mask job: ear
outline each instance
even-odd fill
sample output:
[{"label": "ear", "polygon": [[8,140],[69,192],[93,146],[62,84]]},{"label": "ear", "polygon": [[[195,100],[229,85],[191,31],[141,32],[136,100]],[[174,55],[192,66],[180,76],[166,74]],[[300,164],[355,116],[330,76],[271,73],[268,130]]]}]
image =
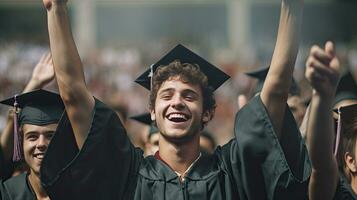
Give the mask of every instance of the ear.
[{"label": "ear", "polygon": [[203,124],[205,124],[211,120],[213,116],[213,112],[215,111],[210,111],[208,110],[203,112],[202,120]]},{"label": "ear", "polygon": [[344,158],[346,165],[348,168],[350,172],[355,173],[356,173],[357,169],[356,164],[356,162],[352,155],[348,152],[346,152],[344,156]]},{"label": "ear", "polygon": [[156,120],[155,113],[155,112],[153,108],[150,112],[151,116],[151,120],[154,121]]}]

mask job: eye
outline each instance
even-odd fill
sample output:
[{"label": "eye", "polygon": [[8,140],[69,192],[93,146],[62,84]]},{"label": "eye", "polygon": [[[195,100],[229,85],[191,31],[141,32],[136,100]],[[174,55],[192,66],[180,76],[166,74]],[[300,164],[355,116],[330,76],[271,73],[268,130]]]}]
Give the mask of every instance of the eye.
[{"label": "eye", "polygon": [[54,133],[49,133],[47,134],[46,135],[46,139],[47,139],[51,140],[54,135]]},{"label": "eye", "polygon": [[183,95],[183,96],[185,100],[189,101],[193,101],[197,99],[197,95],[195,93],[191,92],[188,92]]},{"label": "eye", "polygon": [[193,101],[195,99],[194,95],[190,94],[186,95],[185,98],[186,100]]},{"label": "eye", "polygon": [[170,100],[172,96],[172,94],[170,93],[162,93],[160,96],[161,99],[166,100]]},{"label": "eye", "polygon": [[26,137],[26,139],[30,141],[34,141],[38,139],[38,135],[34,134],[28,134]]}]

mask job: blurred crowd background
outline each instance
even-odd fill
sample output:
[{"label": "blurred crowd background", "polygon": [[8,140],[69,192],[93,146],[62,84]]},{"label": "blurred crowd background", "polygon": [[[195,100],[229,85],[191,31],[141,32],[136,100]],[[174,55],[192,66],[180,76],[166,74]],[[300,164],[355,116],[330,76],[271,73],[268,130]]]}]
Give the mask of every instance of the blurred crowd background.
[{"label": "blurred crowd background", "polygon": [[[279,16],[280,0],[69,0],[69,10],[76,42],[84,64],[87,85],[96,97],[115,108],[127,111],[128,116],[147,112],[149,92],[134,83],[136,77],[159,58],[179,43],[183,44],[211,62],[230,75],[231,79],[216,91],[217,106],[215,118],[206,128],[221,145],[232,137],[234,116],[237,111],[237,96],[241,94],[251,96],[255,81],[247,77],[244,72],[252,71],[269,65],[274,47]],[[46,16],[41,0],[0,0],[0,99],[20,93],[31,76],[32,70],[42,55],[48,51],[48,40]],[[337,45],[337,50],[344,67],[356,74],[357,68],[357,0],[305,0],[305,10],[300,50],[295,69],[294,75],[301,89],[303,99],[308,99],[311,91],[304,78],[304,69],[306,57],[312,44],[322,44],[327,40],[333,40]],[[137,138],[146,127],[129,119],[126,125],[130,137]],[[4,126],[8,108],[0,105],[0,131]],[[47,89],[56,90],[56,85],[52,84]]]}]

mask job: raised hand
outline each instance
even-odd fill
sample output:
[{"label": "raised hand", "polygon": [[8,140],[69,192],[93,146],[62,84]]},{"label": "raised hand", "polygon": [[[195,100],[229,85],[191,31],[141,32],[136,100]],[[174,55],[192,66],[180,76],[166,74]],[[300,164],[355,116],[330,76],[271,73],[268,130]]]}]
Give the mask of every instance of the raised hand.
[{"label": "raised hand", "polygon": [[309,56],[306,63],[306,69],[305,76],[311,85],[318,94],[324,97],[333,97],[339,80],[340,64],[338,59],[335,53],[334,44],[330,41],[325,43],[325,48],[323,49],[316,45],[311,48]]},{"label": "raised hand", "polygon": [[54,71],[51,54],[49,53],[45,53],[41,58],[33,70],[32,75],[30,80],[26,86],[23,92],[28,92],[37,89],[41,89],[53,80],[55,76]]},{"label": "raised hand", "polygon": [[54,71],[51,54],[49,53],[46,54],[45,53],[35,67],[32,74],[32,79],[36,80],[42,86],[46,85],[47,84],[53,80],[55,76]]}]

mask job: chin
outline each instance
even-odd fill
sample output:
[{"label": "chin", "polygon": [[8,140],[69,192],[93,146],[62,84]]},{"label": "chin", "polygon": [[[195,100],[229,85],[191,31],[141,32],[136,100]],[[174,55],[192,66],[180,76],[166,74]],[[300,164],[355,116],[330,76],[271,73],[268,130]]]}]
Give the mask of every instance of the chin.
[{"label": "chin", "polygon": [[175,132],[177,133],[173,133],[163,134],[163,137],[165,137],[165,139],[171,142],[176,143],[183,143],[190,140],[194,137],[194,134],[190,134],[186,132],[179,132],[181,133]]}]

